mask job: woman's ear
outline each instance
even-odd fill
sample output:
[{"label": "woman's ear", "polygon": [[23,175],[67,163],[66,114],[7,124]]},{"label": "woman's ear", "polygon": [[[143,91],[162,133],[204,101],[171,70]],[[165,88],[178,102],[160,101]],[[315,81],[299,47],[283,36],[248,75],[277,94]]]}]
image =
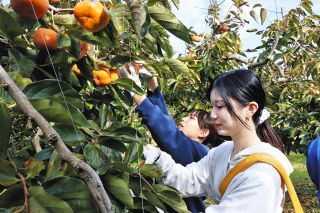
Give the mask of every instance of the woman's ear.
[{"label": "woman's ear", "polygon": [[204,129],[206,130],[201,130],[199,136],[198,134],[198,138],[201,140],[204,140],[209,134],[210,133],[208,129]]},{"label": "woman's ear", "polygon": [[256,112],[258,109],[259,105],[255,102],[250,102],[248,105],[248,109],[247,107],[248,110],[248,114],[249,112],[250,116],[253,116]]}]

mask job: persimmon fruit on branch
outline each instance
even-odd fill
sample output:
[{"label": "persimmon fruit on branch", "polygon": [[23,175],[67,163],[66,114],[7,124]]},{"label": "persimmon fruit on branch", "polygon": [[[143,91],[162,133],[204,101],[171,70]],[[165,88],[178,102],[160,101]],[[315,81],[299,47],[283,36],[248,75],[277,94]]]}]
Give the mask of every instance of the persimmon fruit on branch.
[{"label": "persimmon fruit on branch", "polygon": [[220,27],[220,31],[223,32],[224,32],[228,31],[228,27],[229,28],[227,23],[223,22],[224,23],[221,23]]},{"label": "persimmon fruit on branch", "polygon": [[11,0],[10,3],[13,10],[21,16],[31,19],[38,19],[44,16],[47,11],[48,11],[49,7],[49,1],[47,0]]},{"label": "persimmon fruit on branch", "polygon": [[202,38],[200,36],[196,35],[192,35],[191,39],[192,39],[193,42],[200,42]]},{"label": "persimmon fruit on branch", "polygon": [[47,45],[48,49],[53,50],[57,49],[58,41],[58,33],[53,30],[45,28],[40,28],[36,30],[33,36],[33,40],[35,45],[38,49],[45,49]]},{"label": "persimmon fruit on branch", "polygon": [[109,16],[106,12],[103,5],[98,1],[96,0],[85,0],[76,4],[74,8],[74,16],[75,18],[79,23],[82,28],[90,32],[97,32],[103,29],[109,22]]}]

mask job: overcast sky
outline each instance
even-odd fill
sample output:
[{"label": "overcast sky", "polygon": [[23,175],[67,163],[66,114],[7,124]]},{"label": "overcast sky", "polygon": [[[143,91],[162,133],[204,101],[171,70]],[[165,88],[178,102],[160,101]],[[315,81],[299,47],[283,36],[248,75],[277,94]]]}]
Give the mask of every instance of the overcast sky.
[{"label": "overcast sky", "polygon": [[[256,24],[254,20],[248,15],[250,22],[254,24],[250,26],[245,26],[240,34],[241,39],[243,43],[243,49],[253,48],[257,46],[261,43],[261,38],[254,33],[246,33],[246,29],[249,27],[253,27],[259,30],[263,29],[267,26],[277,17],[275,11],[281,12],[281,7],[285,13],[289,10],[298,6],[301,0],[248,0],[249,4],[254,5],[255,3],[259,3],[263,5],[267,10],[267,18],[263,26],[259,24]],[[193,27],[193,30],[199,33],[205,32],[210,33],[210,30],[205,21],[207,14],[207,10],[210,0],[180,0],[179,10],[175,10],[173,6],[174,13],[188,28]],[[176,54],[182,53],[182,54],[186,53],[186,44],[172,35],[170,39]],[[220,12],[224,15],[229,10],[232,5],[232,0],[217,0],[217,2],[223,2],[220,7],[222,11]],[[319,12],[320,8],[320,4],[319,0],[311,0],[314,4],[314,10]],[[2,0],[5,4],[9,4],[9,0]]]}]

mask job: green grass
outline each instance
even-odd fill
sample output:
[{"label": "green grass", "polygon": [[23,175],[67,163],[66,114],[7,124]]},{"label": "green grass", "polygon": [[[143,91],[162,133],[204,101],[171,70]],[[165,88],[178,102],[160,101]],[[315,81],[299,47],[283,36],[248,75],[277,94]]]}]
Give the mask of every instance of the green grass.
[{"label": "green grass", "polygon": [[[319,212],[319,207],[317,197],[317,191],[315,186],[310,179],[306,168],[306,159],[305,155],[301,154],[291,153],[287,156],[294,168],[294,171],[290,176],[298,196],[301,204],[304,210],[304,212],[308,212],[312,213],[315,212]],[[289,198],[287,195],[286,204],[285,202],[284,212],[288,213],[290,212],[294,212]]]}]

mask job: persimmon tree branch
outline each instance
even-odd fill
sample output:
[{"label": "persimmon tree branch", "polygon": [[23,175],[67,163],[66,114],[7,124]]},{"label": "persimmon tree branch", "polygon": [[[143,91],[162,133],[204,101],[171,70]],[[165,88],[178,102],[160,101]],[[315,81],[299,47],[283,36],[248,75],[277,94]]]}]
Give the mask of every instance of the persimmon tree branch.
[{"label": "persimmon tree branch", "polygon": [[247,64],[248,64],[248,59],[245,57],[239,54],[238,54],[234,53],[236,54],[232,54],[230,55],[225,57],[224,59],[227,60],[235,60],[242,63]]},{"label": "persimmon tree branch", "polygon": [[74,9],[72,8],[57,8],[51,5],[49,5],[49,9],[53,11],[54,12],[73,12]]},{"label": "persimmon tree branch", "polygon": [[272,58],[272,57],[277,45],[278,45],[279,40],[280,36],[280,32],[276,32],[276,36],[275,41],[268,56],[267,57],[267,58],[261,61],[259,61],[248,66],[249,69],[253,69],[260,66],[267,64]]},{"label": "persimmon tree branch", "polygon": [[[256,62],[249,65],[248,66],[249,69],[253,69],[260,66],[267,64],[271,59],[272,61],[272,57],[278,43],[279,42],[280,34],[281,33],[277,32],[276,35],[275,41],[273,45],[269,54],[266,59],[259,61]],[[239,62],[244,64],[248,64],[249,62],[248,58],[245,57],[239,54],[235,54],[237,53],[224,57],[225,60],[235,60]],[[279,69],[279,71],[282,76],[284,75],[281,69]]]},{"label": "persimmon tree branch", "polygon": [[44,134],[48,139],[51,144],[58,153],[62,159],[69,163],[77,172],[80,178],[85,182],[88,187],[95,202],[100,212],[106,213],[113,212],[112,204],[104,188],[100,178],[94,170],[87,164],[83,161],[73,155],[73,154],[66,146],[59,135],[45,118],[34,108],[25,95],[17,86],[9,76],[0,64],[0,79],[3,87],[16,102],[20,109],[34,121],[35,121]]}]

